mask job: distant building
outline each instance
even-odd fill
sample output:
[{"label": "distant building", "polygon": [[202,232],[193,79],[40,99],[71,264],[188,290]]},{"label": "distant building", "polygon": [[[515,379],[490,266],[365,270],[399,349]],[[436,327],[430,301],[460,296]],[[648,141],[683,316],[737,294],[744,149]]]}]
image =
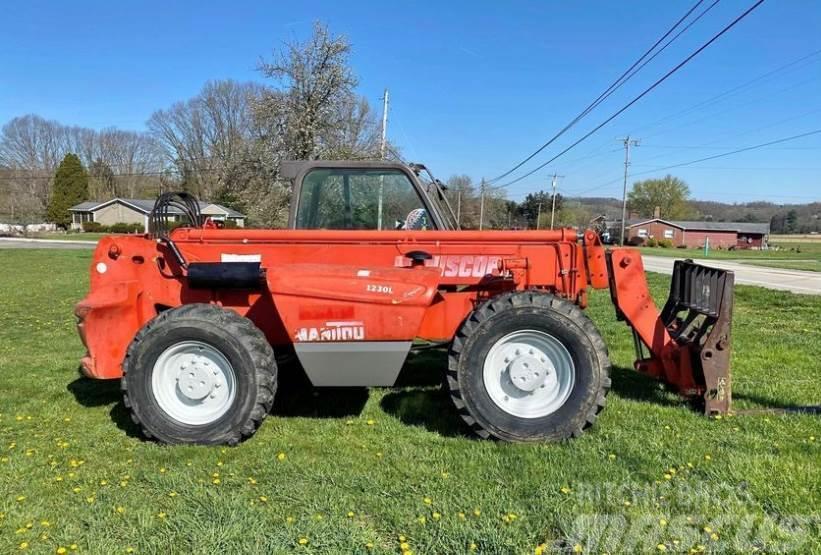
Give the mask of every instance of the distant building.
[{"label": "distant building", "polygon": [[670,240],[675,247],[682,246],[694,248],[701,248],[709,238],[710,248],[730,248],[757,249],[765,248],[770,231],[769,223],[724,222],[702,221],[670,221],[659,218],[637,221],[628,221],[625,232],[628,244],[641,244],[652,238],[658,240]]},{"label": "distant building", "polygon": [[[118,223],[141,223],[144,227],[144,231],[148,232],[148,217],[154,206],[155,200],[113,198],[107,201],[87,201],[74,206],[69,209],[72,214],[71,229],[82,229],[82,224],[86,222],[97,222],[103,225],[108,226]],[[199,202],[201,213],[215,221],[232,222],[238,227],[244,227],[245,215],[231,209],[215,203]]]}]

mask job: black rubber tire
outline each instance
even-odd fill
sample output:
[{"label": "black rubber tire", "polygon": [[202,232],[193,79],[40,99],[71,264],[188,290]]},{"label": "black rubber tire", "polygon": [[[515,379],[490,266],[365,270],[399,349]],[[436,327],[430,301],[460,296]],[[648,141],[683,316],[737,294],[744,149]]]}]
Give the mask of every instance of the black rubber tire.
[{"label": "black rubber tire", "polygon": [[[277,367],[272,349],[264,335],[251,321],[233,311],[210,304],[189,304],[164,311],[146,324],[134,337],[125,355],[121,385],[125,406],[129,409],[133,420],[148,438],[154,438],[165,443],[225,444],[234,445],[253,434],[271,410],[277,387]],[[236,374],[237,393],[233,404],[221,418],[207,425],[195,426],[181,423],[164,412],[157,403],[152,393],[151,381],[154,364],[162,352],[175,343],[186,340],[197,340],[214,346],[229,360]]]},{"label": "black rubber tire", "polygon": [[[598,414],[603,409],[610,386],[610,364],[606,346],[594,325],[577,305],[553,295],[534,291],[501,294],[482,303],[467,318],[456,333],[450,347],[447,380],[452,399],[459,413],[471,429],[482,438],[494,438],[507,441],[553,441],[576,437],[595,422]],[[503,336],[520,329],[536,329],[549,333],[565,346],[574,362],[575,370],[574,386],[566,402],[552,414],[537,418],[521,418],[503,411],[490,398],[484,385],[483,365],[490,348]]]}]

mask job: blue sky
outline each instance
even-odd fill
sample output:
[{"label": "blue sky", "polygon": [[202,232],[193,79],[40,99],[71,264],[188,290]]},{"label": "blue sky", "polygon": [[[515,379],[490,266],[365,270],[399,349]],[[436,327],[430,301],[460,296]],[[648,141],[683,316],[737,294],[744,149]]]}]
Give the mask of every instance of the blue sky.
[{"label": "blue sky", "polygon": [[[391,89],[389,135],[409,159],[425,162],[441,179],[455,173],[492,178],[519,162],[592,101],[693,4],[695,0],[587,1],[475,2],[161,2],[19,2],[5,9],[0,33],[0,123],[29,112],[80,126],[142,129],[151,112],[192,96],[210,79],[260,80],[255,64],[287,40],[309,37],[313,20],[325,21],[333,32],[346,35],[354,45],[352,64],[360,79],[360,91],[378,108],[384,87]],[[565,194],[620,196],[623,152],[616,138],[630,133],[643,142],[634,152],[631,172],[651,178],[657,168],[821,128],[821,54],[698,110],[670,116],[821,48],[821,2],[814,0],[767,0],[760,8],[630,110],[551,165],[509,188],[507,196],[519,201],[527,192],[546,187],[553,170],[566,176],[559,184]],[[694,198],[724,201],[768,200],[785,203],[821,200],[821,135],[670,171],[689,182]],[[525,168],[546,160],[609,116],[749,6],[754,0],[724,0],[612,97]]]}]

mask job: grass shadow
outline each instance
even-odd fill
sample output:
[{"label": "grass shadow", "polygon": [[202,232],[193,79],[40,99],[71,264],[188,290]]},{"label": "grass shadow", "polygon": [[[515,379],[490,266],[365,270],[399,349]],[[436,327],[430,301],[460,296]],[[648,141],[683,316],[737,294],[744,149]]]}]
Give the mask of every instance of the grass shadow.
[{"label": "grass shadow", "polygon": [[742,393],[733,393],[733,399],[736,401],[747,401],[759,406],[754,408],[744,409],[733,411],[737,414],[742,415],[775,414],[802,414],[821,415],[821,405],[800,405],[793,403],[780,401],[767,397],[757,395]]},{"label": "grass shadow", "polygon": [[688,404],[687,400],[679,396],[663,383],[640,373],[631,368],[613,366],[611,370],[611,378],[612,382],[611,391],[620,397],[636,401],[652,403],[661,406],[680,406]]},{"label": "grass shadow", "polygon": [[407,425],[420,427],[446,437],[473,437],[457,413],[448,393],[441,388],[416,388],[406,390],[394,391],[384,396],[381,401],[381,408]]},{"label": "grass shadow", "polygon": [[110,417],[117,427],[131,437],[145,439],[138,426],[134,423],[128,410],[123,403],[120,387],[120,380],[96,380],[84,377],[79,377],[67,385],[67,389],[75,398],[78,403],[85,407],[99,407],[113,404],[109,412]]},{"label": "grass shadow", "polygon": [[288,417],[341,418],[360,415],[369,397],[368,389],[364,387],[313,388],[298,363],[294,363],[286,366],[281,366],[278,378],[278,386],[271,414]]}]

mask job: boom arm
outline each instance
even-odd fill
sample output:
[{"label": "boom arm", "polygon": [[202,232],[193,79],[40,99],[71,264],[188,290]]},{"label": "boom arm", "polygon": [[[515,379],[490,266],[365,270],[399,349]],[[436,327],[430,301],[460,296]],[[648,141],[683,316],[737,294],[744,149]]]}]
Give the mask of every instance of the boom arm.
[{"label": "boom arm", "polygon": [[[731,351],[731,327],[734,277],[732,272],[698,265],[689,260],[675,262],[669,297],[661,313],[656,307],[649,290],[640,253],[635,249],[617,248],[605,253],[610,292],[619,319],[627,322],[633,332],[637,355],[634,368],[674,386],[682,395],[690,397],[703,396],[705,414],[727,413],[730,409],[731,393],[730,355]],[[645,357],[645,347],[650,353]]]}]

